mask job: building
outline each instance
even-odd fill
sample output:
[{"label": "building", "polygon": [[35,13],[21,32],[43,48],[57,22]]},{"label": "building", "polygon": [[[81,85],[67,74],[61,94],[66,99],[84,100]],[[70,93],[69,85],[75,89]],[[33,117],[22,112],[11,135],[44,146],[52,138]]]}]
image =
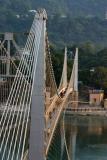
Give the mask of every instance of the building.
[{"label": "building", "polygon": [[95,106],[101,106],[102,103],[104,99],[104,91],[102,90],[89,90],[89,97],[90,105]]}]

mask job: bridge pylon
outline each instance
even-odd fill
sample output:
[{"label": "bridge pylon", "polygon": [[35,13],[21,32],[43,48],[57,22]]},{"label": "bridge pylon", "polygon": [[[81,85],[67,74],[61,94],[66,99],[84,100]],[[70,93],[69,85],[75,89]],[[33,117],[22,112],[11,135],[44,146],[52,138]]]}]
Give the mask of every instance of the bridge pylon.
[{"label": "bridge pylon", "polygon": [[72,101],[71,107],[76,108],[78,108],[78,48],[76,48],[75,59],[74,58],[74,63],[71,76],[68,88],[69,88],[70,91],[71,89],[71,95],[69,97],[69,101]]},{"label": "bridge pylon", "polygon": [[59,90],[66,89],[67,87],[67,47],[65,47],[64,60],[63,68],[62,75],[59,87]]},{"label": "bridge pylon", "polygon": [[34,74],[33,91],[32,96],[31,111],[31,115],[30,132],[30,137],[29,156],[29,160],[45,160],[44,145],[44,135],[45,123],[44,119],[45,105],[44,106],[45,99],[44,95],[45,87],[45,61],[46,51],[45,53],[46,41],[46,21],[47,17],[46,12],[45,10],[39,10],[36,14],[36,23],[40,22],[41,32],[39,40],[38,38],[39,43],[37,59],[34,64],[37,63],[36,66],[37,66]]}]

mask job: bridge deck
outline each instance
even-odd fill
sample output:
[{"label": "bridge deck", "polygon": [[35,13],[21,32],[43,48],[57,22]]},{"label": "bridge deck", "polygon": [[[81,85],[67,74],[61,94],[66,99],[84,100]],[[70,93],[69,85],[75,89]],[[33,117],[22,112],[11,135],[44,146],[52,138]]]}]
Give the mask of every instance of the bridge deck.
[{"label": "bridge deck", "polygon": [[82,115],[91,115],[98,116],[96,115],[103,116],[107,116],[107,110],[103,108],[99,107],[81,107],[79,108],[69,108],[66,110],[66,114]]}]

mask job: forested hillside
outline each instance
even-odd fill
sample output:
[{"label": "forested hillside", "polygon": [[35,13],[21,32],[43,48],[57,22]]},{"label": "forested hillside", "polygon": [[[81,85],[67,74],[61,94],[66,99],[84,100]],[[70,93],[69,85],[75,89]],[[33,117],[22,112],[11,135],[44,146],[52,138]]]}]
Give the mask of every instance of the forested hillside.
[{"label": "forested hillside", "polygon": [[49,25],[48,26],[50,38],[51,40],[60,44],[69,44],[67,45],[74,44],[83,43],[89,41],[95,44],[102,45],[106,46],[107,44],[107,20],[103,20],[99,18],[74,18],[70,17],[64,18],[58,18],[57,16],[55,17],[49,21]]},{"label": "forested hillside", "polygon": [[[61,46],[69,45],[74,44],[80,44],[86,42],[91,42],[97,45],[103,46],[102,47],[107,45],[107,20],[102,19],[98,18],[74,18],[70,16],[65,18],[61,18],[60,16],[55,16],[48,19],[47,27],[49,38],[50,41],[60,47]],[[24,17],[16,18],[13,14],[12,17],[8,16],[7,17],[6,19],[2,17],[0,17],[1,19],[0,28],[0,32],[10,32],[8,31],[15,32],[24,32],[29,31],[34,16],[31,14],[28,15],[30,16]]]},{"label": "forested hillside", "polygon": [[[107,48],[103,49],[99,51],[97,49],[95,46],[89,43],[86,43],[86,44],[79,46],[79,80],[81,83],[81,84],[92,87],[99,89],[104,89],[107,94]],[[59,50],[51,48],[51,53],[53,53],[55,54],[52,54],[52,58],[55,74],[57,83],[58,85],[61,75],[62,71],[63,57],[64,50],[61,49]],[[72,46],[68,47],[68,79],[70,78],[71,70],[73,62],[73,60],[75,52],[75,47],[77,46]],[[57,74],[58,73],[60,74]]]},{"label": "forested hillside", "polygon": [[99,45],[105,46],[107,43],[107,20],[105,19],[104,18],[105,12],[107,8],[107,0],[59,0],[61,1],[55,0],[23,0],[0,0],[0,32],[12,31],[13,32],[19,32],[28,31],[31,25],[34,15],[35,14],[29,11],[34,10],[43,7],[47,9],[48,15],[48,32],[50,40],[53,43],[63,46],[67,44],[79,43],[83,43],[89,41]]},{"label": "forested hillside", "polygon": [[[103,88],[107,91],[107,33],[107,16],[105,19],[105,14],[107,10],[107,0],[50,0],[0,0],[0,32],[24,32],[29,31],[31,25],[33,20],[34,14],[35,13],[31,11],[40,8],[46,8],[48,15],[48,23],[47,23],[49,39],[51,43],[54,48],[51,48],[52,55],[57,84],[59,81],[62,69],[63,59],[62,53],[64,53],[64,51],[57,49],[61,47],[68,46],[68,58],[69,56],[68,65],[68,78],[70,75],[72,66],[71,51],[74,51],[74,49],[77,45],[79,48],[79,80],[83,82],[84,84],[98,88]],[[21,38],[21,33],[20,36]]]},{"label": "forested hillside", "polygon": [[34,9],[42,7],[47,9],[48,13],[52,15],[53,14],[59,13],[62,14],[72,14],[74,16],[97,16],[104,17],[105,12],[107,9],[107,0],[59,0],[61,1],[55,0],[0,0],[0,13],[2,13],[6,14],[7,11],[18,14],[26,14],[29,9]]}]

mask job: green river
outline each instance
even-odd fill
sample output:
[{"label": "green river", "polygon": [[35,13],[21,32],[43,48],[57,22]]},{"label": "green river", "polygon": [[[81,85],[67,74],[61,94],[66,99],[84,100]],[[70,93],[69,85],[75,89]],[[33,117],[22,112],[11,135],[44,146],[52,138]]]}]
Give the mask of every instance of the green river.
[{"label": "green river", "polygon": [[62,118],[56,130],[56,132],[52,142],[48,156],[48,160],[107,160],[107,119],[106,117],[90,116],[80,116],[66,115],[64,120],[63,118]]}]

